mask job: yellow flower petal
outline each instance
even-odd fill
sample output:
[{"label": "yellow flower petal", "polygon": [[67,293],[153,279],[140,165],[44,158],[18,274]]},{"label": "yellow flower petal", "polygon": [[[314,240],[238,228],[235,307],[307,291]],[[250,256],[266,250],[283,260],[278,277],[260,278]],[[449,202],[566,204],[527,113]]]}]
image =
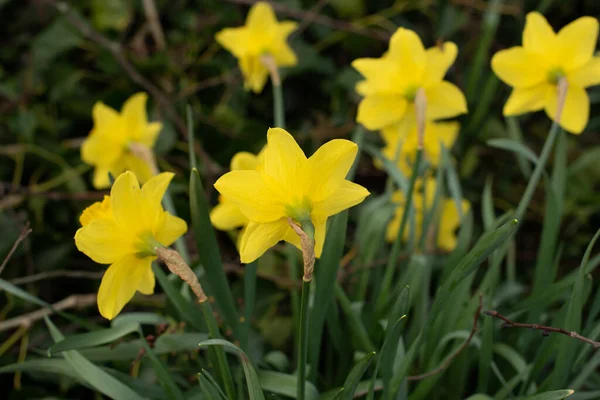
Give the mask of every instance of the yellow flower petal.
[{"label": "yellow flower petal", "polygon": [[258,165],[258,157],[252,153],[246,152],[237,152],[231,160],[230,167],[231,170],[256,170]]},{"label": "yellow flower petal", "polygon": [[553,62],[556,61],[557,47],[557,42],[556,35],[553,29],[548,23],[545,17],[538,12],[531,12],[527,14],[525,27],[523,33],[523,47],[527,52],[537,54],[544,57],[549,57],[549,61]]},{"label": "yellow flower petal", "polygon": [[101,102],[96,102],[92,109],[92,113],[93,123],[95,127],[101,128],[106,127],[110,128],[114,125],[119,123],[120,117],[117,111]]},{"label": "yellow flower petal", "polygon": [[357,121],[365,126],[368,130],[377,130],[398,122],[405,116],[407,107],[407,102],[405,98],[399,95],[372,95],[364,98],[360,103],[358,107]]},{"label": "yellow flower petal", "polygon": [[575,69],[567,73],[567,80],[569,84],[585,88],[591,86],[600,85],[600,57],[593,57],[592,59],[581,67]]},{"label": "yellow flower petal", "polygon": [[467,112],[467,106],[465,97],[461,90],[455,85],[446,81],[442,81],[440,84],[429,87],[425,91],[427,102],[427,119],[441,119],[453,117]]},{"label": "yellow flower petal", "polygon": [[213,208],[210,214],[211,223],[216,228],[223,231],[229,231],[246,225],[249,221],[247,217],[242,213],[237,205],[224,201]]},{"label": "yellow flower petal", "polygon": [[269,223],[262,223],[250,222],[244,232],[240,242],[240,255],[242,263],[251,263],[284,238],[286,231],[289,227],[286,218],[281,218],[277,220]]},{"label": "yellow flower petal", "polygon": [[400,83],[397,78],[398,72],[398,64],[384,58],[362,58],[353,61],[352,65],[360,74],[364,76],[366,80],[358,83],[356,87],[357,92],[364,96],[379,94],[397,94],[401,93]]},{"label": "yellow flower petal", "polygon": [[442,81],[448,70],[455,60],[458,52],[458,49],[455,43],[451,42],[446,42],[439,46],[435,46],[426,50],[426,61],[427,59],[426,67],[423,78],[423,87],[427,87],[438,83]]},{"label": "yellow flower petal", "polygon": [[135,138],[135,141],[149,148],[153,148],[159,135],[162,128],[162,123],[158,122],[153,122],[145,125],[141,132],[139,136]]},{"label": "yellow flower petal", "polygon": [[175,174],[171,172],[163,172],[148,180],[142,187],[141,190],[142,196],[150,201],[153,206],[162,208],[161,203],[164,195],[171,181]]},{"label": "yellow flower petal", "polygon": [[285,216],[285,212],[281,199],[281,191],[277,192],[273,191],[271,187],[266,184],[260,172],[247,170],[230,171],[218,179],[214,186],[223,196],[237,205],[242,213],[251,220],[263,223],[272,222]]},{"label": "yellow flower petal", "polygon": [[320,202],[315,202],[313,205],[313,214],[317,215],[324,218],[337,214],[360,203],[370,194],[368,190],[357,184],[346,180],[345,179],[335,192]]},{"label": "yellow flower petal", "polygon": [[549,89],[553,89],[554,87],[546,82],[529,88],[514,88],[504,106],[503,113],[506,116],[512,116],[540,110],[544,108],[546,101],[546,96]]},{"label": "yellow flower petal", "polygon": [[150,266],[143,275],[139,286],[137,290],[141,293],[145,295],[151,295],[154,293],[155,283],[155,276]]},{"label": "yellow flower petal", "polygon": [[104,189],[110,187],[110,180],[108,174],[111,170],[107,167],[95,167],[93,174],[93,186],[97,189]]},{"label": "yellow flower petal", "polygon": [[560,60],[563,67],[568,71],[581,67],[590,61],[595,50],[598,37],[598,19],[591,17],[581,17],[562,28],[557,34],[558,50],[560,53]]},{"label": "yellow flower petal", "polygon": [[[580,134],[584,129],[587,124],[589,117],[590,102],[585,89],[571,84],[568,88],[565,102],[560,121],[560,126],[571,133],[576,134]],[[548,92],[545,108],[547,115],[553,120],[555,119],[557,107],[557,92],[555,88],[551,88]]]},{"label": "yellow flower petal", "polygon": [[134,138],[140,137],[143,132],[143,128],[147,125],[147,115],[146,111],[147,93],[140,92],[133,95],[127,99],[122,108],[121,114],[128,128],[128,134]]},{"label": "yellow flower petal", "polygon": [[152,171],[150,167],[146,161],[142,159],[130,152],[125,152],[119,160],[110,167],[113,176],[117,176],[127,170],[133,172],[135,176],[141,184],[142,183],[146,182],[153,176]]},{"label": "yellow flower petal", "polygon": [[84,210],[79,219],[82,226],[85,226],[97,219],[104,218],[112,218],[112,212],[110,208],[110,200],[109,196],[105,195],[102,202],[96,202],[91,205]]},{"label": "yellow flower petal", "polygon": [[126,235],[114,219],[106,217],[106,218],[97,219],[77,230],[75,237],[75,242],[78,249],[96,262],[102,264],[108,264],[113,263],[125,256],[136,251],[133,242],[133,238]]},{"label": "yellow flower petal", "polygon": [[[447,149],[451,149],[457,139],[460,126],[458,122],[453,121],[451,122],[443,122],[435,123],[431,122],[426,124],[424,140],[424,151],[427,156],[429,162],[433,167],[437,167],[440,164],[442,144]],[[416,138],[416,131],[414,137]]]},{"label": "yellow flower petal", "polygon": [[307,190],[311,200],[315,203],[326,199],[338,190],[345,180],[345,178],[355,159],[358,151],[358,146],[353,142],[342,139],[334,139],[321,146],[308,160],[307,168],[310,175],[308,179],[309,187]]},{"label": "yellow flower petal", "polygon": [[531,53],[520,47],[513,47],[509,49],[500,51],[492,57],[491,64],[493,72],[504,82],[513,87],[523,88],[535,86],[547,80],[547,76],[544,70],[540,68],[540,63],[544,61],[538,55]]},{"label": "yellow flower petal", "polygon": [[258,31],[271,29],[278,24],[275,14],[271,6],[267,2],[261,1],[256,3],[251,7],[247,16],[246,22],[246,26],[251,29]]},{"label": "yellow flower petal", "polygon": [[287,42],[287,37],[298,27],[298,23],[291,21],[283,21],[278,24],[278,32],[275,37],[274,43],[269,47],[268,51],[274,58],[277,65],[283,67],[287,67],[296,65],[298,61],[296,55]]},{"label": "yellow flower petal", "polygon": [[244,77],[245,87],[256,93],[260,93],[266,83],[268,76],[268,71],[260,60],[259,56],[251,55],[244,55],[239,61],[241,71]]},{"label": "yellow flower petal", "polygon": [[264,161],[264,172],[281,184],[286,192],[295,192],[304,188],[304,182],[300,178],[307,162],[306,156],[295,140],[286,130],[279,128],[270,128],[267,133],[267,141],[268,143]]},{"label": "yellow flower petal", "polygon": [[111,206],[115,219],[120,226],[134,227],[139,226],[142,219],[140,215],[141,193],[138,181],[135,176],[131,171],[126,171],[117,177],[111,189]]},{"label": "yellow flower petal", "polygon": [[186,233],[188,228],[186,222],[181,218],[171,215],[168,211],[163,211],[157,222],[156,222],[152,231],[154,238],[160,243],[165,246],[169,246],[175,242],[180,237]]},{"label": "yellow flower petal", "polygon": [[215,39],[220,45],[239,59],[245,55],[247,51],[248,45],[248,39],[249,37],[246,33],[247,30],[244,26],[239,28],[227,28],[222,30],[215,35]]},{"label": "yellow flower petal", "polygon": [[84,141],[82,144],[81,153],[82,160],[87,164],[105,167],[105,168],[111,165],[119,159],[123,155],[124,148],[121,142],[115,140],[111,137],[97,133],[93,131]]},{"label": "yellow flower petal", "polygon": [[399,73],[408,84],[417,84],[421,82],[426,66],[427,59],[424,47],[420,38],[414,31],[403,28],[398,28],[391,38],[389,50],[385,55],[399,64]]},{"label": "yellow flower petal", "polygon": [[[110,320],[120,313],[127,302],[129,302],[142,283],[147,274],[147,270],[151,268],[152,257],[139,258],[132,254],[130,254],[117,261],[110,266],[105,273],[102,279],[97,298],[98,306],[101,315]],[[143,289],[148,289],[145,285]]]}]

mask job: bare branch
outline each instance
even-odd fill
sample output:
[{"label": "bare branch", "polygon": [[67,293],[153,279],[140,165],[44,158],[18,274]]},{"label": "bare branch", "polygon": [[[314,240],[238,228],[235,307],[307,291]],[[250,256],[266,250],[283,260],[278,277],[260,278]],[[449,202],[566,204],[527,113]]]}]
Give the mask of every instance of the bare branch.
[{"label": "bare branch", "polygon": [[504,321],[503,327],[514,328],[523,328],[536,330],[540,330],[543,336],[547,336],[551,333],[559,333],[573,338],[591,345],[596,349],[600,348],[600,342],[591,339],[583,336],[574,331],[569,331],[561,328],[557,328],[536,324],[517,323],[494,310],[482,312],[485,314]]},{"label": "bare branch", "polygon": [[96,280],[102,277],[104,272],[100,271],[97,272],[93,271],[81,271],[59,270],[43,272],[32,275],[22,277],[11,280],[10,282],[15,285],[22,285],[40,281],[53,278],[72,278],[89,279]]}]

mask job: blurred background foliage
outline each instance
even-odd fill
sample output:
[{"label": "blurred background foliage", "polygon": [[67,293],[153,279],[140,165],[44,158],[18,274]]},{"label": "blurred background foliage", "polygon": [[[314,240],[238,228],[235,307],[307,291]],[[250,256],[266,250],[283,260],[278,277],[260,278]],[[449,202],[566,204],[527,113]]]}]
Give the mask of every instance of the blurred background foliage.
[{"label": "blurred background foliage", "polygon": [[[213,205],[217,198],[211,186],[217,176],[228,169],[231,156],[240,150],[259,152],[265,141],[265,130],[272,125],[272,95],[268,85],[260,96],[244,90],[235,59],[215,42],[214,34],[224,27],[242,25],[251,0],[156,0],[164,43],[145,12],[142,0],[70,0],[67,15],[59,11],[62,3],[51,0],[0,0],[0,260],[6,255],[27,220],[33,230],[2,273],[2,278],[18,284],[26,291],[52,304],[72,294],[96,292],[102,268],[76,251],[73,239],[82,209],[104,195],[91,187],[91,169],[80,160],[79,146],[92,127],[91,108],[99,100],[117,109],[131,94],[154,87],[149,96],[150,116],[165,123],[156,148],[160,168],[178,173],[173,188],[177,209],[188,221],[187,176],[189,169],[186,138],[185,107],[191,105],[202,171]],[[281,0],[273,3],[279,19],[294,19],[301,23],[290,42],[300,61],[297,66],[283,71],[287,126],[309,154],[329,138],[346,137],[354,130],[358,96],[353,88],[360,75],[349,66],[356,57],[379,57],[387,48],[387,40],[399,25],[417,31],[427,48],[447,39],[459,45],[459,56],[448,75],[466,93],[470,113],[460,118],[461,132],[453,152],[465,196],[473,205],[476,234],[483,230],[480,204],[485,181],[493,182],[493,205],[498,215],[516,206],[527,182],[527,167],[517,162],[514,154],[485,145],[492,138],[522,139],[537,155],[551,123],[541,112],[519,118],[520,126],[505,120],[500,113],[509,91],[491,72],[488,61],[495,51],[520,44],[525,13],[539,8],[556,29],[583,15],[600,16],[600,2],[593,0],[568,1],[550,0],[492,1],[476,0]],[[589,241],[600,222],[600,87],[589,89],[592,104],[590,121],[583,135],[566,137],[569,166],[564,210],[559,239],[563,244],[559,276],[575,270]],[[290,354],[293,329],[286,288],[296,285],[270,252],[260,262],[255,328],[263,335],[257,343]],[[544,187],[540,185],[515,246],[517,280],[527,287],[538,248],[544,211]],[[369,155],[363,154],[355,179],[374,193],[383,192],[386,174],[375,168]],[[240,295],[243,283],[237,278],[242,272],[234,246],[226,233],[217,234],[235,295]],[[86,354],[91,361],[111,360],[126,372],[140,347],[132,342],[129,349],[111,357],[109,348]],[[172,364],[193,374],[194,349],[199,337],[181,337],[178,346],[187,351],[170,356]],[[35,307],[0,292],[0,320],[24,314]],[[56,382],[42,372],[34,382],[47,382],[37,387],[23,381],[21,393],[10,398],[32,398],[53,392]],[[35,353],[49,344],[45,327],[34,326],[29,334],[29,351]],[[11,364],[24,352],[12,344],[1,351],[0,365]],[[131,307],[163,307],[166,299],[160,296],[136,299]],[[77,312],[95,324],[103,322],[93,305]],[[67,390],[72,381],[60,381],[70,398],[88,398],[83,387]],[[0,387],[9,388],[16,384],[11,375],[0,375]],[[280,352],[270,352],[271,362],[285,370]],[[379,145],[378,135],[372,134],[365,141]],[[63,320],[63,334],[74,328]],[[351,225],[348,233],[352,239],[356,224]],[[86,36],[87,23],[95,32]],[[323,378],[331,382],[341,379],[335,376]],[[0,332],[5,341],[9,332]]]}]

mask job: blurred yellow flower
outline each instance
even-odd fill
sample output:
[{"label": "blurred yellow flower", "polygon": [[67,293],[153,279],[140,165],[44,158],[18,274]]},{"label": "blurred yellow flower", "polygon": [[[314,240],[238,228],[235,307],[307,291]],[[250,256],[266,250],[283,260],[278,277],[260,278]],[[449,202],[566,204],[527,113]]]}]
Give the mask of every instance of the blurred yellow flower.
[{"label": "blurred yellow flower", "polygon": [[[417,128],[416,124],[409,125],[403,124],[395,124],[382,129],[381,134],[386,144],[382,152],[385,157],[392,161],[396,160],[396,154],[399,149],[397,165],[406,176],[410,176],[416,156],[416,152],[418,145]],[[442,145],[448,149],[453,146],[457,138],[460,126],[459,122],[426,122],[423,149],[423,153],[425,158],[432,167],[437,167],[440,162]],[[381,163],[376,161],[376,166],[381,168]]]},{"label": "blurred yellow flower", "polygon": [[279,241],[284,240],[300,248],[300,239],[287,222],[289,217],[301,225],[312,223],[315,229],[315,255],[320,258],[324,243],[327,218],[362,202],[369,193],[365,188],[345,179],[357,153],[357,145],[351,141],[340,139],[332,140],[322,146],[308,159],[290,134],[281,128],[270,128],[267,135],[267,147],[264,154],[263,170],[236,170],[223,175],[215,184],[216,189],[228,200],[236,204],[249,221],[241,239],[240,248],[241,262],[248,263],[254,261]]},{"label": "blurred yellow flower", "polygon": [[[210,216],[211,221],[214,227],[220,230],[227,231],[246,226],[250,220],[242,213],[236,203],[220,195],[219,198],[219,204],[212,209]],[[231,171],[242,170],[261,170],[266,147],[257,155],[247,152],[239,152],[232,158],[230,167]]]},{"label": "blurred yellow flower", "polygon": [[544,109],[549,117],[554,120],[556,116],[558,98],[557,84],[561,78],[565,78],[568,84],[566,99],[560,121],[561,127],[574,134],[580,134],[588,123],[590,103],[585,88],[600,84],[600,57],[593,57],[598,35],[598,19],[591,17],[581,17],[565,26],[557,34],[539,12],[532,12],[527,15],[523,36],[523,45],[500,51],[493,56],[491,63],[494,73],[502,80],[514,88],[503,110],[504,116],[511,116]]},{"label": "blurred yellow flower", "polygon": [[414,101],[418,89],[423,88],[427,100],[426,119],[433,120],[453,117],[467,112],[466,100],[460,89],[452,83],[443,80],[446,73],[457,57],[457,46],[450,41],[426,50],[416,32],[400,27],[390,39],[389,50],[380,58],[364,58],[355,60],[351,65],[364,76],[365,80],[358,83],[356,87],[357,92],[365,97],[359,105],[357,120],[370,130],[376,130],[399,123],[406,117],[414,119]]},{"label": "blurred yellow flower", "polygon": [[264,56],[270,56],[278,67],[289,67],[297,64],[297,57],[287,43],[287,37],[297,28],[297,22],[287,21],[278,22],[271,6],[265,2],[257,2],[251,8],[247,17],[246,23],[243,27],[235,28],[226,28],[216,34],[215,40],[237,58],[244,78],[246,88],[258,93],[262,91],[268,76],[268,70],[260,58]]},{"label": "blurred yellow flower", "polygon": [[151,262],[156,259],[155,247],[168,246],[187,231],[187,225],[185,221],[166,212],[161,205],[161,200],[174,174],[166,172],[151,178],[140,188],[138,181],[132,172],[128,171],[117,177],[111,189],[110,196],[106,196],[102,203],[97,202],[84,211],[80,219],[83,226],[76,232],[75,239],[77,248],[97,263],[104,264],[111,264],[103,276],[98,295],[98,307],[101,315],[108,319],[113,319],[133,296],[137,290],[144,294],[152,294],[154,290],[155,278],[151,268]]},{"label": "blurred yellow flower", "polygon": [[116,177],[126,170],[132,171],[141,182],[146,182],[152,175],[151,168],[146,161],[139,158],[131,152],[130,145],[135,144],[151,149],[155,143],[162,126],[159,122],[148,123],[147,118],[146,107],[147,95],[143,93],[137,93],[130,97],[124,104],[120,113],[101,102],[95,104],[92,111],[93,121],[93,129],[83,143],[81,151],[81,156],[84,162],[95,167],[93,181],[94,187],[98,189],[110,187],[108,172]]},{"label": "blurred yellow flower", "polygon": [[[439,209],[439,219],[433,219],[432,223],[438,222],[435,228],[436,239],[435,242],[436,247],[446,251],[451,251],[455,248],[457,243],[456,230],[460,225],[461,221],[459,212],[453,199],[444,198],[441,202]],[[433,204],[436,188],[436,183],[435,179],[429,177],[427,178],[418,180],[413,194],[414,224],[414,235],[417,240],[421,237],[425,215],[431,211]],[[404,193],[400,191],[396,191],[392,196],[392,200],[397,206],[394,216],[388,225],[386,233],[386,239],[390,242],[394,241],[398,233],[405,204],[405,198]],[[467,200],[463,199],[461,203],[462,214],[466,215],[470,208],[470,204]],[[403,240],[407,241],[411,235],[411,226],[409,221],[403,234]]]}]

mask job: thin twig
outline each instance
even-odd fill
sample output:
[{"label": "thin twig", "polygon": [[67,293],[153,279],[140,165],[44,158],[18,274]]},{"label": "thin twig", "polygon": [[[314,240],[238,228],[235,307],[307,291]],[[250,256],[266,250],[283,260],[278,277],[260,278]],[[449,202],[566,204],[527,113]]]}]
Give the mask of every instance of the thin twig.
[{"label": "thin twig", "polygon": [[475,334],[477,330],[478,320],[483,306],[482,301],[482,296],[480,293],[479,300],[479,304],[474,317],[473,324],[471,331],[467,339],[463,343],[455,352],[445,359],[445,360],[441,365],[430,371],[419,375],[408,376],[406,380],[413,381],[417,381],[422,380],[437,374],[448,368],[452,361],[456,358],[467,348]]},{"label": "thin twig", "polygon": [[21,231],[21,232],[19,236],[8,253],[0,266],[0,275],[7,264],[9,260],[20,244],[32,231],[29,227],[29,222],[27,222]]},{"label": "thin twig", "polygon": [[[183,119],[179,116],[172,103],[165,93],[154,84],[142,76],[128,60],[124,57],[121,45],[107,38],[95,30],[85,21],[72,11],[71,7],[64,2],[57,0],[44,0],[58,10],[74,27],[78,29],[83,36],[98,44],[110,52],[113,57],[133,81],[151,94],[161,108],[167,112],[187,140],[189,136],[186,125]],[[196,142],[197,148],[207,168],[207,173],[211,175],[218,173],[221,169],[219,165],[215,163],[203,147],[201,147],[199,142]]]},{"label": "thin twig", "polygon": [[290,36],[289,39],[291,40],[293,37],[298,36],[313,22],[316,16],[318,16],[320,11],[328,4],[330,0],[319,0],[305,15],[296,29]]},{"label": "thin twig", "polygon": [[76,295],[72,295],[54,304],[50,307],[38,310],[4,321],[0,322],[0,332],[19,327],[29,327],[35,322],[54,313],[68,309],[75,308],[79,309],[88,307],[96,303],[97,293],[91,293],[93,294]]},{"label": "thin twig", "polygon": [[523,328],[536,330],[540,330],[543,336],[547,336],[551,333],[559,333],[576,339],[593,346],[595,350],[600,348],[600,342],[591,339],[583,336],[574,331],[570,331],[560,328],[554,328],[554,327],[535,324],[518,323],[511,320],[510,319],[494,310],[486,311],[482,312],[485,314],[504,321],[503,327],[516,328]]},{"label": "thin twig", "polygon": [[154,39],[156,45],[159,50],[164,50],[166,46],[165,38],[161,24],[159,19],[154,0],[143,0],[143,5],[144,11],[146,15],[151,33]]},{"label": "thin twig", "polygon": [[59,270],[51,271],[38,273],[36,274],[18,278],[11,280],[10,282],[15,285],[22,285],[44,280],[54,278],[72,278],[89,279],[96,280],[102,278],[104,272],[100,271],[81,271]]},{"label": "thin twig", "polygon": [[[312,22],[331,27],[337,30],[351,32],[360,35],[384,41],[388,41],[391,35],[389,33],[377,30],[372,30],[356,24],[344,21],[334,19],[315,13],[308,12],[301,10],[289,8],[282,4],[272,1],[268,1],[274,10],[287,15],[298,18],[311,18]],[[225,0],[228,2],[236,4],[251,5],[260,0]]]}]

